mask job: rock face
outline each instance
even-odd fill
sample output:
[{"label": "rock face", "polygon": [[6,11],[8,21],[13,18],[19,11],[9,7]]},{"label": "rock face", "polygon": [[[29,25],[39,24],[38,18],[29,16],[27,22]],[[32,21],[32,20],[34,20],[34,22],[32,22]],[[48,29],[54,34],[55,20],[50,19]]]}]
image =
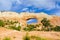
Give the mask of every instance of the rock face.
[{"label": "rock face", "polygon": [[21,21],[22,25],[26,26],[27,24],[27,20],[33,18],[37,19],[38,22],[37,23],[38,25],[43,18],[51,19],[53,17],[43,13],[36,14],[32,13],[21,13],[20,16],[20,20],[21,18],[20,23]]},{"label": "rock face", "polygon": [[58,16],[51,16],[54,17],[50,20],[51,24],[56,26],[56,25],[60,26],[60,17]]},{"label": "rock face", "polygon": [[42,12],[42,13],[35,14],[33,13],[26,13],[28,12],[24,13],[21,13],[19,14],[15,12],[0,12],[0,20],[9,20],[16,21],[17,20],[20,24],[20,25],[24,27],[25,26],[27,25],[27,20],[33,18],[37,19],[38,22],[34,24],[41,24],[41,20],[44,18],[46,18],[50,20],[51,24],[55,25],[59,25],[60,27],[60,20],[59,22],[60,18],[60,17],[51,15],[48,15]]},{"label": "rock face", "polygon": [[[27,20],[33,18],[37,19],[38,22],[37,23],[34,23],[34,24],[41,24],[40,26],[42,27],[41,21],[43,18],[46,18],[51,21],[50,22],[55,27],[57,25],[60,26],[60,17],[59,16],[54,16],[54,15],[48,15],[44,13],[38,13],[38,14],[34,14],[34,13],[20,13],[20,14],[14,12],[0,12],[0,20],[6,21],[5,20],[12,20],[12,21],[18,21],[20,23],[20,26],[23,28],[27,26]],[[27,32],[26,31],[16,31],[16,30],[10,30],[10,29],[6,29],[6,28],[0,27],[0,40],[3,40],[5,37],[10,37],[11,38],[11,40],[23,40],[23,37],[26,35]],[[27,33],[29,34],[29,36],[39,36],[39,37],[44,37],[44,38],[47,38],[47,40],[60,40],[60,32],[43,32],[43,31],[31,31]],[[33,24],[33,23],[32,23]],[[33,39],[32,40],[33,40]]]},{"label": "rock face", "polygon": [[36,23],[40,23],[40,21],[44,18],[52,19],[51,18],[53,17],[44,13],[40,13],[36,14],[32,13],[20,13],[20,14],[13,12],[0,12],[0,19],[3,20],[16,20],[20,22],[22,26],[26,26],[27,24],[27,22],[26,21],[31,18],[35,18],[39,21]]}]

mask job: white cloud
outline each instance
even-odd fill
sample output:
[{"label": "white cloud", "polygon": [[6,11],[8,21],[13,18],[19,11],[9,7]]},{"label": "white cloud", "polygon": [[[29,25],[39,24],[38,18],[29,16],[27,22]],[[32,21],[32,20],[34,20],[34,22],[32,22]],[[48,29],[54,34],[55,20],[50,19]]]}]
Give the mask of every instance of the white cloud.
[{"label": "white cloud", "polygon": [[17,0],[0,0],[0,11],[4,10],[8,10],[7,11],[12,9],[12,4],[15,3],[17,5],[21,4],[21,1]]},{"label": "white cloud", "polygon": [[15,1],[19,4],[23,4],[22,3],[21,1],[23,0],[17,0]]},{"label": "white cloud", "polygon": [[55,8],[55,2],[52,0],[27,0],[23,2],[25,3],[24,4],[27,6],[31,5],[30,6],[32,5],[39,8],[51,9]]},{"label": "white cloud", "polygon": [[[40,9],[50,10],[57,8],[55,9],[60,9],[60,6],[58,4],[60,1],[60,0],[0,0],[0,10],[19,10],[26,11],[30,12],[28,11],[34,12],[36,10],[28,10],[30,9],[26,7],[32,6]],[[60,11],[60,10],[56,12],[55,14],[58,15],[59,13],[60,16],[59,12],[60,13],[59,11]],[[14,3],[15,6],[13,6]],[[56,3],[57,1],[57,5]],[[23,6],[22,7],[22,5],[23,5]],[[54,11],[55,10],[53,10],[53,11]],[[57,14],[57,13],[58,13],[58,14]]]},{"label": "white cloud", "polygon": [[10,10],[12,5],[10,1],[8,0],[0,0],[0,10]]},{"label": "white cloud", "polygon": [[[15,8],[18,9],[17,7],[20,5],[25,5],[23,6],[25,7],[32,6],[32,5],[38,8],[44,8],[48,10],[55,8],[55,3],[51,0],[24,0],[26,1],[22,0],[0,0],[0,10],[10,10],[12,6],[12,5],[14,2],[16,6],[14,6],[14,10]],[[18,7],[20,8],[22,6]]]}]

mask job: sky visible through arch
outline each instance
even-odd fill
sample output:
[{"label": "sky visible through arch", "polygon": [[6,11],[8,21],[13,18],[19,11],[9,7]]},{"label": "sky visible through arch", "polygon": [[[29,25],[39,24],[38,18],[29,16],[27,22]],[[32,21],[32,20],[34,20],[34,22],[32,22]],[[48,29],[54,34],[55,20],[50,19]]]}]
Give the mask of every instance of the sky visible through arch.
[{"label": "sky visible through arch", "polygon": [[60,0],[0,0],[0,11],[12,11],[20,13],[21,12],[31,12],[38,13],[43,12],[51,15],[55,14],[54,15],[60,16]]}]

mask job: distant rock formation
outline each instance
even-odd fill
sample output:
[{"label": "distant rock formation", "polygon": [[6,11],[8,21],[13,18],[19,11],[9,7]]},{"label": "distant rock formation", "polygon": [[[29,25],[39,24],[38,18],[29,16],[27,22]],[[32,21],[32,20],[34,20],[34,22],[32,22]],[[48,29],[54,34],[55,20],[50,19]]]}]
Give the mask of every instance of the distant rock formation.
[{"label": "distant rock formation", "polygon": [[[42,13],[39,13],[37,14],[37,13],[35,14],[34,13],[23,12],[23,13],[16,13],[16,12],[0,12],[0,23],[1,25],[4,24],[1,22],[1,20],[3,20],[3,22],[5,22],[6,25],[6,21],[4,20],[15,21],[13,22],[15,25],[12,24],[9,24],[9,23],[11,23],[11,22],[8,22],[8,24],[5,26],[4,27],[2,26],[2,27],[0,27],[0,40],[10,40],[11,39],[11,40],[23,40],[24,38],[26,38],[26,40],[30,40],[29,38],[32,38],[32,40],[35,40],[34,37],[36,38],[36,40],[38,39],[38,40],[42,40],[43,39],[43,40],[46,39],[46,40],[60,40],[60,28],[59,28],[60,27],[60,16],[55,16],[55,15],[48,15],[42,12]],[[26,28],[27,27],[27,20],[29,20],[29,19],[34,18],[37,19],[38,22],[37,23],[32,23],[33,24],[33,26],[30,26],[30,27],[28,26],[30,29],[27,30],[27,31],[23,30],[24,29],[24,27]],[[50,26],[51,27],[52,24],[54,29],[56,26],[58,26],[58,28],[56,28],[59,32],[58,32],[55,30],[55,31],[52,31],[52,30],[50,31],[51,30],[47,31],[47,32],[45,31],[46,29],[44,30],[45,27],[47,27],[48,28]],[[42,22],[41,22],[44,18],[47,18],[49,20],[49,23],[48,22],[47,23],[45,23],[46,20],[43,21],[45,24],[49,25],[48,27],[46,26],[44,27],[44,25],[42,24]],[[35,26],[36,24],[40,24],[38,25],[39,27]],[[44,27],[43,30],[40,30],[40,29],[42,29],[42,27]],[[19,21],[16,23],[16,21]],[[10,29],[8,27],[11,27]],[[21,30],[20,30],[20,27],[21,27]],[[14,28],[11,30],[11,28]],[[50,23],[51,25],[49,25]],[[11,25],[13,26],[11,27]],[[31,29],[30,27],[32,27]],[[36,28],[34,29],[34,28]],[[29,31],[29,30],[31,30]],[[37,36],[35,37],[35,36]],[[14,22],[15,22],[15,23]],[[1,23],[2,23],[2,24]],[[47,23],[48,23],[48,24]],[[34,27],[33,27],[34,26]],[[50,28],[49,28],[50,29]],[[59,28],[59,29],[58,28]],[[33,30],[32,29],[33,29]],[[36,29],[37,29],[37,30]],[[38,29],[39,29],[39,30]],[[44,31],[43,30],[44,30]],[[56,31],[56,32],[55,31]],[[28,36],[27,35],[28,35]],[[27,37],[26,36],[27,36]],[[37,37],[37,38],[36,37]],[[27,39],[28,38],[28,39]]]},{"label": "distant rock formation", "polygon": [[[34,24],[41,24],[41,21],[43,18],[52,19],[52,16],[46,14],[45,13],[38,13],[38,14],[34,14],[34,13],[22,13],[20,14],[20,22],[21,22],[22,26],[26,26],[27,25],[27,20],[33,18],[37,19],[38,22],[37,23],[34,23]],[[33,23],[32,24],[33,24]]]},{"label": "distant rock formation", "polygon": [[45,18],[49,19],[52,25],[59,25],[60,27],[60,17],[51,15],[48,15],[42,12],[37,14],[36,12],[36,14],[32,13],[25,12],[21,13],[11,12],[0,12],[0,20],[9,20],[16,21],[17,20],[21,25],[22,26],[26,26],[27,24],[27,20],[32,18],[36,18],[38,21],[38,22],[34,24],[40,24],[42,19]]}]

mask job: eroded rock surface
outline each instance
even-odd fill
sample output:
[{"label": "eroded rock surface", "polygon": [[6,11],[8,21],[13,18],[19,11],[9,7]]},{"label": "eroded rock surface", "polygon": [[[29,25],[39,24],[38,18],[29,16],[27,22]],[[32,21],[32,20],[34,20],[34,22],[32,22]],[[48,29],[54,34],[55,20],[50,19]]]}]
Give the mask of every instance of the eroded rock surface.
[{"label": "eroded rock surface", "polygon": [[[48,15],[44,13],[38,13],[38,14],[34,14],[34,13],[20,13],[20,14],[14,12],[0,12],[0,20],[6,21],[5,20],[12,20],[12,21],[18,21],[18,23],[20,23],[21,28],[23,29],[25,27],[27,26],[27,20],[31,18],[36,18],[38,21],[37,23],[34,23],[34,26],[35,24],[40,24],[40,26],[39,27],[42,28],[43,25],[42,24],[41,21],[43,18],[47,18],[48,20],[50,20],[51,25],[53,25],[53,27],[60,26],[60,17],[59,16]],[[4,37],[10,37],[11,38],[11,40],[23,40],[23,38],[26,35],[27,31],[16,31],[16,30],[11,30],[6,28],[8,28],[0,27],[0,40],[3,40]],[[30,31],[30,32],[28,32],[29,36],[39,36],[39,37],[44,37],[44,38],[47,38],[49,40],[50,39],[50,40],[60,40],[60,32],[54,32],[55,31],[45,32],[45,31]],[[18,24],[16,24],[16,28],[18,26]],[[33,24],[33,23],[32,24]]]}]

